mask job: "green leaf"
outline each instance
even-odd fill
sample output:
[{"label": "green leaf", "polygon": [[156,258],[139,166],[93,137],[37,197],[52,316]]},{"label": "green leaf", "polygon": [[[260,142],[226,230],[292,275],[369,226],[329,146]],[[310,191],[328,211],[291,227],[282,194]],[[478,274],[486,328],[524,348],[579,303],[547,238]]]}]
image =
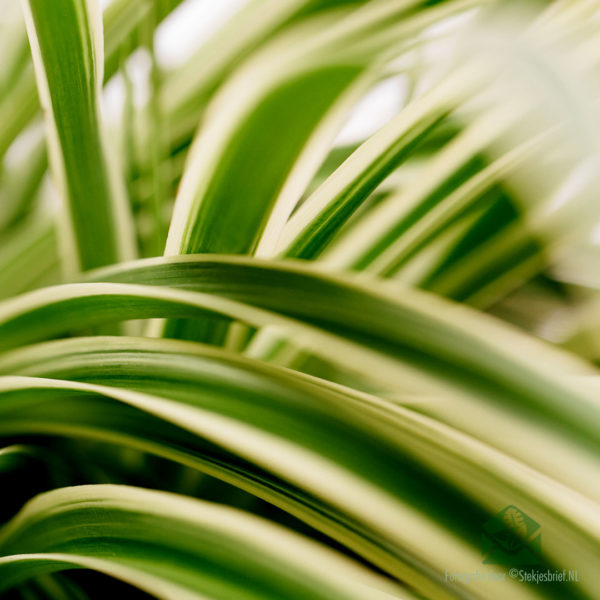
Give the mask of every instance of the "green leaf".
[{"label": "green leaf", "polygon": [[[355,372],[370,371],[373,377],[382,378],[390,394],[420,393],[425,401],[415,403],[419,409],[477,437],[483,436],[497,447],[593,496],[599,497],[593,480],[569,468],[571,457],[578,456],[583,469],[594,469],[592,458],[598,447],[598,435],[594,425],[599,409],[597,400],[569,377],[571,373],[589,373],[589,367],[538,342],[468,310],[423,293],[372,283],[360,283],[356,278],[325,276],[299,264],[285,265],[240,258],[183,258],[142,261],[137,269],[118,268],[97,276],[101,280],[134,281],[137,285],[118,283],[72,284],[35,292],[0,305],[0,330],[4,348],[49,337],[76,327],[86,327],[111,321],[144,317],[202,317],[218,314],[254,326],[274,325],[313,353]],[[489,399],[486,410],[509,428],[518,424],[506,416],[506,411],[517,411],[523,424],[531,422],[531,435],[554,436],[562,454],[551,459],[542,451],[532,454],[525,433],[522,442],[510,441],[480,415],[482,397]],[[202,293],[146,285],[165,284],[203,290]],[[434,400],[439,393],[450,393],[451,403]],[[542,415],[544,426],[534,422]],[[461,406],[459,414],[451,406]]]},{"label": "green leaf", "polygon": [[300,20],[323,11],[331,10],[332,5],[360,5],[365,0],[339,0],[333,3],[328,0],[290,0],[284,3],[277,0],[252,0],[244,5],[204,44],[180,67],[167,74],[160,95],[161,104],[170,116],[172,144],[178,144],[190,137],[196,127],[208,99],[239,64],[281,31]]},{"label": "green leaf", "polygon": [[[14,297],[0,301],[0,522],[0,595],[23,600],[82,600],[130,593],[170,598],[426,598],[432,600],[591,600],[597,597],[600,496],[600,379],[596,367],[556,347],[565,340],[582,356],[598,357],[593,233],[597,220],[597,7],[588,2],[501,3],[487,0],[250,0],[183,65],[163,72],[153,48],[157,25],[181,0],[112,0],[104,14],[106,57],[102,57],[99,3],[92,0],[23,0],[50,135],[44,140],[31,122],[40,107],[26,38],[12,0],[0,22],[0,156],[7,152],[0,168],[0,294]],[[507,527],[506,515],[519,515],[520,530],[534,521],[540,571],[577,572],[578,582],[518,582],[501,565],[493,566],[482,536],[492,522]],[[335,137],[356,106],[357,116],[383,80],[405,107],[365,143],[363,133],[346,148]],[[127,95],[123,116],[110,124],[115,153],[105,141],[98,103],[102,85],[121,67]],[[127,58],[139,46],[152,60],[149,102],[138,103]],[[167,254],[209,252],[122,263],[137,236],[142,254],[163,252],[156,232],[165,229],[176,196]],[[45,180],[47,140],[65,221],[57,226],[56,198]],[[24,292],[61,279],[70,263],[108,266],[71,276],[66,284]],[[112,155],[121,159],[130,199],[120,192]],[[479,306],[534,333],[533,337],[465,305]],[[505,581],[473,581],[455,574],[497,572]],[[501,530],[498,535],[511,550],[525,541]],[[132,227],[116,213],[129,203],[136,217]],[[528,280],[557,260],[562,264],[529,284]],[[98,485],[57,489],[80,484],[136,484],[137,488]]]},{"label": "green leaf", "polygon": [[[521,396],[544,398],[543,407],[568,412],[562,392],[543,381],[547,376],[554,380],[552,365],[559,364],[563,372],[586,367],[561,354],[485,317],[431,295],[402,287],[360,278],[319,273],[314,267],[293,262],[272,262],[230,257],[192,257],[140,261],[137,268],[119,267],[94,274],[94,280],[177,286],[218,295],[290,317],[360,341],[375,348],[410,348],[417,353],[432,353],[437,359],[450,361],[458,367],[471,368],[494,379],[503,388],[512,387]],[[579,425],[595,437],[583,418]],[[542,359],[531,355],[533,346]],[[331,297],[336,299],[335,306],[330,303]],[[537,380],[536,371],[543,379]]]},{"label": "green leaf", "polygon": [[[452,200],[443,201],[459,187],[465,184],[481,170],[481,162],[478,156],[508,128],[513,126],[519,114],[502,107],[486,114],[468,127],[442,147],[438,151],[426,165],[424,170],[414,184],[385,199],[370,211],[345,235],[334,241],[322,256],[325,262],[335,268],[372,269],[374,273],[380,273],[372,264],[396,242],[409,236],[412,228],[416,226],[441,204],[452,204]],[[454,93],[467,92],[469,80],[474,75],[466,71],[467,81]],[[456,79],[451,77],[447,84],[453,89]],[[459,86],[462,80],[458,77]],[[385,130],[380,133],[385,136]]]},{"label": "green leaf", "polygon": [[[104,76],[106,81],[116,72],[124,51],[133,49],[137,45],[136,41],[142,22],[150,16],[154,16],[158,22],[169,14],[183,0],[113,0],[104,13],[105,47],[105,59]],[[40,105],[36,89],[36,83],[31,61],[26,59],[29,53],[26,37],[23,34],[21,62],[15,61],[18,78],[13,83],[10,94],[0,105],[3,126],[0,130],[0,157],[2,157],[16,137],[32,120],[39,112]]]},{"label": "green leaf", "polygon": [[0,586],[5,590],[23,580],[36,575],[72,568],[88,568],[122,579],[159,598],[178,599],[206,598],[226,600],[233,597],[253,600],[286,598],[310,599],[363,599],[392,597],[408,599],[412,596],[343,557],[324,547],[251,515],[232,509],[165,493],[122,486],[98,485],[68,488],[47,493],[30,502],[0,533],[0,550],[4,555],[0,560]]},{"label": "green leaf", "polygon": [[[455,97],[461,93],[460,83],[453,80],[452,84],[430,93],[404,108],[395,119],[364,143],[306,200],[286,225],[279,242],[281,256],[311,258],[318,256],[339,229],[385,178],[396,168],[426,134],[436,127],[453,105]],[[451,88],[458,85],[460,91]]]},{"label": "green leaf", "polygon": [[[418,565],[433,559],[440,569],[448,559],[444,545],[460,534],[473,541],[478,535],[476,519],[464,534],[455,530],[457,511],[477,512],[467,500],[429,476],[430,469],[489,509],[513,500],[530,513],[535,512],[555,537],[547,542],[544,550],[560,564],[564,564],[567,541],[570,537],[568,560],[575,546],[580,549],[579,566],[587,571],[589,548],[598,532],[587,525],[595,506],[539,474],[531,482],[531,471],[508,457],[413,412],[343,388],[197,346],[193,344],[161,340],[96,339],[67,341],[56,346],[22,351],[21,369],[128,387],[137,393],[111,387],[26,378],[3,378],[1,409],[4,414],[1,430],[7,434],[22,431],[90,435],[132,444],[138,437],[147,449],[182,461],[181,450],[192,457],[200,450],[200,468],[217,467],[217,475],[244,487],[281,505],[396,575],[410,572],[414,582],[421,579],[414,570],[415,563],[399,549],[412,546]],[[169,429],[169,422],[237,455],[254,466],[246,467],[198,441]],[[436,526],[426,521],[418,526],[422,506],[436,516]],[[409,509],[413,526],[407,530],[402,514]],[[142,414],[128,416],[127,405],[142,410]],[[55,356],[40,364],[35,356]],[[161,418],[167,423],[149,419],[143,413]],[[430,559],[432,545],[441,552]],[[361,447],[360,455],[352,454],[351,447]],[[101,397],[118,401],[114,404],[103,403]],[[27,368],[22,361],[26,354],[31,362]],[[274,487],[273,474],[281,479]],[[383,535],[389,542],[375,541]],[[281,497],[275,489],[287,490]],[[412,568],[397,563],[406,561]]]},{"label": "green leaf", "polygon": [[10,229],[3,239],[4,243],[0,249],[0,297],[4,298],[18,294],[33,288],[58,282],[60,279],[56,229],[50,214],[45,210],[38,210],[29,215]]},{"label": "green leaf", "polygon": [[[332,15],[325,14],[286,30],[258,53],[233,76],[207,109],[205,124],[200,128],[191,150],[177,198],[166,248],[166,255],[204,252],[251,253],[255,251],[274,208],[278,211],[277,222],[282,226],[317,168],[313,158],[306,163],[305,152],[318,153],[309,140],[321,137],[322,128],[328,130],[328,114],[340,97],[370,68],[380,71],[391,50],[405,47],[412,36],[440,18],[469,8],[467,2],[451,2],[421,12],[419,0],[398,3],[386,1],[367,4],[325,30],[325,24],[331,24]],[[331,131],[319,143],[330,142],[335,132]],[[360,47],[366,38],[372,42],[368,48]],[[397,38],[390,50],[388,35]],[[269,234],[278,237],[279,230]],[[317,151],[324,157],[325,149]]]},{"label": "green leaf", "polygon": [[37,0],[27,0],[26,19],[41,99],[46,113],[49,148],[53,174],[68,213],[70,225],[64,232],[75,246],[74,267],[84,270],[133,257],[135,251],[132,227],[122,183],[108,159],[99,113],[99,92],[102,82],[103,53],[100,15],[90,11],[91,4],[83,0],[59,0],[50,4]]}]

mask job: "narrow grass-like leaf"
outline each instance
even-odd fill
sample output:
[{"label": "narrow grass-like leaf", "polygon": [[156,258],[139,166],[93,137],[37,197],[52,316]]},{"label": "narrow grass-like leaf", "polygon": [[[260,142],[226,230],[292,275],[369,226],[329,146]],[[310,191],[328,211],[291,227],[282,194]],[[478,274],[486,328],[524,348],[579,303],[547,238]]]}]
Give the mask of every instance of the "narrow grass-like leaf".
[{"label": "narrow grass-like leaf", "polygon": [[468,127],[459,135],[438,151],[414,185],[401,190],[399,194],[389,197],[364,216],[357,225],[333,243],[322,256],[331,267],[365,269],[382,253],[450,193],[461,183],[480,170],[480,163],[477,159],[478,154],[483,151],[507,128],[514,125],[517,116],[513,110],[503,107],[499,110],[492,111]]},{"label": "narrow grass-like leaf", "polygon": [[[104,77],[106,81],[116,72],[122,56],[123,49],[137,46],[136,36],[138,35],[141,23],[153,13],[159,21],[168,15],[183,0],[115,0],[109,4],[104,14],[105,41],[106,45]],[[5,102],[0,102],[0,113],[3,126],[0,130],[0,157],[2,157],[16,137],[32,120],[39,112],[40,105],[36,88],[36,83],[31,61],[27,59],[17,68],[18,78],[14,83],[10,95]],[[25,54],[29,54],[26,40],[23,38]]]},{"label": "narrow grass-like leaf", "polygon": [[3,244],[0,250],[0,298],[10,297],[36,287],[60,282],[60,275],[57,234],[55,225],[47,210],[38,210],[26,217],[4,235]]},{"label": "narrow grass-like leaf", "polygon": [[292,257],[310,258],[318,255],[323,248],[358,207],[392,170],[396,168],[411,150],[429,131],[433,129],[458,100],[467,83],[455,79],[416,101],[401,111],[395,119],[362,145],[307,199],[286,225],[279,243],[281,255]]},{"label": "narrow grass-like leaf", "polygon": [[[4,391],[3,408],[10,410],[16,401],[23,409],[20,415],[15,414],[1,427],[5,431],[19,431],[26,426],[30,431],[81,434],[91,431],[89,427],[81,427],[80,422],[92,416],[95,393],[141,408],[223,446],[295,483],[318,498],[317,505],[332,503],[334,514],[341,510],[352,521],[358,519],[359,529],[367,539],[378,539],[379,553],[372,556],[384,569],[397,575],[410,575],[412,583],[419,589],[431,593],[437,586],[418,575],[426,563],[432,563],[438,572],[448,560],[445,544],[451,544],[456,550],[460,547],[454,525],[456,519],[449,518],[462,504],[448,489],[441,495],[432,489],[433,481],[428,482],[398,456],[386,459],[383,453],[376,473],[371,461],[366,469],[362,460],[343,450],[342,438],[334,440],[324,432],[330,443],[326,447],[340,458],[344,455],[358,472],[354,474],[325,458],[272,434],[260,432],[253,426],[208,411],[148,396],[111,388],[46,380],[8,378],[2,381]],[[470,530],[460,553],[453,556],[455,568],[469,564],[476,559],[467,541],[474,543],[478,537],[478,529],[475,525]],[[445,498],[435,511],[436,523],[423,516],[413,503],[415,494],[428,496],[428,511],[433,511],[434,498]],[[87,398],[85,403],[89,408],[68,424],[69,405],[84,402],[82,392]],[[563,545],[547,551],[563,564],[566,539],[565,534],[560,534]],[[103,401],[102,413],[116,425],[123,419],[111,414]],[[378,454],[377,445],[364,446],[364,451],[372,460]],[[511,592],[516,597],[530,598],[528,591],[519,587]],[[306,435],[310,446],[318,445],[318,437]],[[154,439],[163,428],[156,425],[151,430]],[[583,542],[574,540],[568,544],[572,550]],[[474,507],[463,506],[471,515],[476,514]],[[386,473],[388,468],[397,473],[395,478]],[[441,588],[437,588],[438,597],[446,597]],[[560,527],[560,520],[552,523],[551,528]],[[371,553],[360,545],[355,550]],[[451,511],[447,518],[442,518],[445,510]],[[51,390],[63,390],[59,397]],[[429,445],[426,454],[435,453]],[[306,519],[306,508],[299,514]],[[137,421],[143,427],[144,420],[138,417]],[[584,553],[589,541],[579,550]],[[488,598],[483,588],[480,597]],[[38,403],[45,398],[45,407]],[[290,489],[285,495],[295,495]],[[542,508],[536,504],[530,510]],[[355,491],[348,495],[349,486]],[[444,531],[443,522],[450,530]],[[505,496],[499,502],[505,504]]]},{"label": "narrow grass-like leaf", "polygon": [[[544,361],[532,356],[528,349],[535,342],[465,309],[429,295],[383,283],[377,286],[374,281],[362,282],[358,278],[327,275],[301,263],[275,263],[241,258],[188,258],[140,261],[138,269],[119,267],[101,272],[94,276],[96,280],[175,285],[220,295],[276,312],[351,336],[353,331],[366,344],[371,336],[398,344],[409,345],[416,350],[433,351],[441,358],[455,360],[464,366],[472,366],[486,373],[501,373],[503,388],[512,381],[523,391],[528,388],[537,395],[547,387],[537,388],[531,379],[532,372],[523,377],[519,372],[526,365],[536,371],[542,368],[550,377],[552,369],[543,368],[543,363],[559,364],[566,359],[563,369],[584,367],[548,347],[535,344]],[[563,399],[557,394],[555,407],[564,406]],[[549,388],[546,408],[554,395]],[[494,346],[488,342],[491,336],[496,340]],[[334,307],[329,302],[330,298],[337,299]],[[471,324],[473,318],[479,325]]]},{"label": "narrow grass-like leaf", "polygon": [[[398,36],[394,48],[402,47],[403,35],[408,39],[442,16],[467,9],[466,2],[452,2],[420,12],[417,8],[421,3],[415,0],[401,3],[385,1],[366,5],[323,32],[323,23],[331,23],[331,16],[323,15],[293,28],[274,40],[232,77],[207,110],[207,125],[200,129],[191,151],[177,199],[166,250],[167,255],[201,252],[250,253],[254,251],[277,199],[311,135],[340,96],[372,64],[391,50],[383,41],[379,46],[377,35],[383,31]],[[278,152],[256,161],[260,148],[273,148],[276,144]],[[368,51],[359,52],[359,43],[366,37],[374,41]],[[295,206],[288,199],[288,215]],[[303,174],[307,185],[312,173]],[[234,179],[228,175],[233,171],[237,172]]]},{"label": "narrow grass-like leaf", "polygon": [[[298,20],[331,8],[330,3],[323,0],[291,0],[283,3],[278,0],[252,0],[244,5],[226,24],[189,58],[183,66],[167,74],[160,100],[165,110],[171,116],[173,143],[178,144],[190,137],[197,124],[208,99],[235,67],[258,48],[270,40],[273,36]],[[342,5],[360,5],[365,0],[341,0],[335,4]]]},{"label": "narrow grass-like leaf", "polygon": [[71,238],[76,250],[68,259],[77,262],[73,267],[84,270],[133,257],[135,252],[132,226],[121,180],[108,159],[99,111],[99,92],[102,81],[103,58],[100,15],[94,13],[92,3],[82,0],[61,0],[50,5],[46,2],[27,0],[25,4],[28,30],[36,71],[40,95],[46,114],[50,156],[55,180],[63,200],[70,226],[64,234]]},{"label": "narrow grass-like leaf", "polygon": [[[76,567],[98,570],[133,584],[157,597],[175,600],[186,598],[225,600],[232,597],[247,599],[311,598],[324,600],[329,598],[352,599],[384,598],[393,593],[395,598],[412,598],[395,586],[367,572],[361,567],[325,548],[248,514],[232,509],[159,492],[120,486],[99,485],[68,488],[51,492],[35,499],[0,533],[0,549],[4,555],[0,560],[2,588],[6,589],[23,579],[41,573]],[[40,527],[51,535],[40,534]]]},{"label": "narrow grass-like leaf", "polygon": [[[194,292],[136,285],[112,284],[78,284],[43,290],[4,305],[2,312],[2,338],[16,344],[43,339],[77,326],[88,326],[108,321],[148,317],[188,317],[220,314],[254,326],[278,325],[284,333],[295,335],[315,353],[352,368],[354,362],[388,379],[388,385],[401,391],[406,365],[426,372],[416,379],[419,388],[431,391],[432,387],[421,383],[441,378],[448,384],[473,388],[473,401],[483,389],[496,406],[522,410],[524,415],[543,415],[549,429],[563,431],[567,439],[593,453],[598,445],[597,432],[593,424],[598,411],[597,402],[585,391],[570,383],[569,372],[587,372],[584,366],[516,333],[458,307],[403,289],[399,299],[384,285],[375,293],[372,284],[358,285],[356,281],[320,275],[299,265],[285,267],[245,260],[189,259],[148,262],[136,271],[123,270],[101,278],[177,285],[199,289],[236,298],[232,300]],[[499,432],[482,424],[474,414],[461,425],[441,403],[425,403],[423,407],[477,434],[478,426],[511,453]],[[568,469],[570,451],[552,467],[543,455],[534,455],[534,463],[545,472],[560,471],[561,479],[577,481],[581,473]],[[527,460],[527,448],[516,444],[513,452]],[[452,401],[470,404],[464,391]],[[327,300],[332,297],[337,299],[335,312]],[[239,299],[255,306],[240,304]],[[330,332],[326,335],[314,326]]]}]

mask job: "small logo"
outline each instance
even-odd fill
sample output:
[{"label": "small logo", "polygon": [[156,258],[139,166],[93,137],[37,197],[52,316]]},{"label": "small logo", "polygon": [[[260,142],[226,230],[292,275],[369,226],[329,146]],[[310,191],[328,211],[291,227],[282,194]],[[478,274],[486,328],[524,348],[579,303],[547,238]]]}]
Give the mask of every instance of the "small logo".
[{"label": "small logo", "polygon": [[498,513],[483,525],[482,538],[482,547],[483,563],[509,566],[542,565],[541,555],[541,536],[540,525],[518,508],[511,504]]}]

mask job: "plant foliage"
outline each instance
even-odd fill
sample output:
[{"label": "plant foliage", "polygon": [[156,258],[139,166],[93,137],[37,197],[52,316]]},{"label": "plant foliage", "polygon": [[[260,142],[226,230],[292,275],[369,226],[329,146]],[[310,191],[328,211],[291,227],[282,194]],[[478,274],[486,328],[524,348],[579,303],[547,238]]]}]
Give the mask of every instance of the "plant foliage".
[{"label": "plant foliage", "polygon": [[[595,0],[508,2],[489,0],[249,0],[180,65],[164,65],[155,46],[157,35],[186,4],[178,0],[112,0],[102,13],[97,0],[6,0],[1,3],[0,124],[0,594],[5,598],[79,600],[122,594],[134,598],[237,600],[318,599],[596,599],[600,585],[600,405],[597,249],[599,133],[600,4]],[[394,116],[344,142],[353,114],[371,110],[382,89],[393,90]],[[131,70],[141,55],[149,62],[145,99],[139,101]],[[124,89],[121,113],[104,109],[102,96],[110,85]],[[562,573],[563,580],[526,579],[518,573]],[[521,562],[530,547],[536,564]]]}]

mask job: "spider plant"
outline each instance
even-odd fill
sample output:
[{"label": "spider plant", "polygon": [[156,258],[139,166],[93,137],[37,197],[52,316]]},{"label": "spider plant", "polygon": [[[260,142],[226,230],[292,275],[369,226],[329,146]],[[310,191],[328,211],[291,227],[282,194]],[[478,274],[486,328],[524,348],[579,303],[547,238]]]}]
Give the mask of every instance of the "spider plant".
[{"label": "spider plant", "polygon": [[[4,3],[0,104],[0,476],[1,486],[0,591],[4,598],[73,600],[120,595],[169,599],[594,599],[600,588],[600,437],[597,251],[593,236],[598,220],[600,5],[597,1],[505,2],[490,0],[249,0],[180,65],[164,66],[156,55],[157,34],[181,0],[113,0],[103,11],[95,0],[9,0]],[[348,120],[384,86],[394,90],[394,116],[344,142]],[[141,55],[149,61],[146,100],[136,102],[130,62]],[[115,81],[125,90],[122,113],[107,116],[101,97]]]}]

